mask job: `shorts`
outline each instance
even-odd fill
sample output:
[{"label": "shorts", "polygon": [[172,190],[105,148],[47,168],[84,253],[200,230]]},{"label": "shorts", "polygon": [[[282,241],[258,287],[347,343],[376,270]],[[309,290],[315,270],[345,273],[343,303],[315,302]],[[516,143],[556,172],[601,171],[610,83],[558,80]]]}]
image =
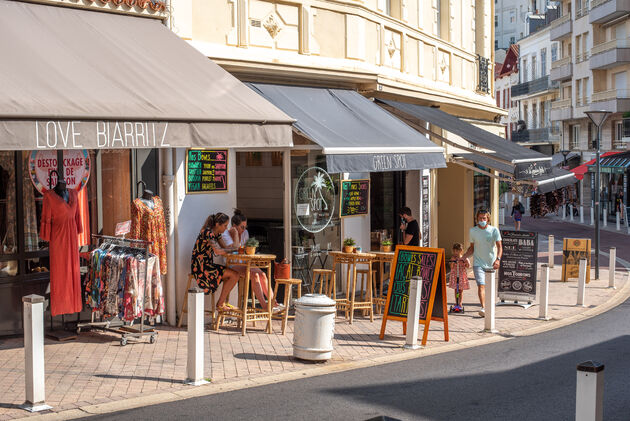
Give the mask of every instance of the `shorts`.
[{"label": "shorts", "polygon": [[521,217],[514,216],[514,219],[516,222],[520,222],[521,221]]},{"label": "shorts", "polygon": [[485,272],[483,268],[479,266],[473,266],[473,272],[476,282],[478,286],[485,285]]}]

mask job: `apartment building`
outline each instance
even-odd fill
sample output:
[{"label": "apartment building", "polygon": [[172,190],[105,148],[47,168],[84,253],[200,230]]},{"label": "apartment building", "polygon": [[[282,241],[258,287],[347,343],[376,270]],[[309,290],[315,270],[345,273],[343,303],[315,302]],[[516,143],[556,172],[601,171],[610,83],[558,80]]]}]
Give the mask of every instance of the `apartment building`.
[{"label": "apartment building", "polygon": [[550,33],[549,26],[544,26],[535,32],[522,39],[518,42],[519,52],[519,83],[511,87],[512,99],[517,102],[518,114],[518,123],[511,136],[512,141],[550,155],[559,149],[559,127],[552,123],[550,112],[552,103],[556,98],[558,93],[557,84],[550,79],[551,62],[555,59],[558,53],[558,43],[550,41]]},{"label": "apartment building", "polygon": [[555,7],[557,1],[545,0],[494,0],[495,4],[495,19],[494,23],[495,31],[495,49],[507,49],[521,39],[533,32],[532,28],[536,28],[538,25],[545,24],[545,15],[549,8]]},{"label": "apartment building", "polygon": [[512,141],[512,132],[516,131],[519,118],[519,110],[518,103],[512,97],[511,90],[512,86],[519,84],[519,48],[518,44],[514,44],[509,47],[503,62],[499,67],[495,77],[495,97],[497,106],[507,111],[507,115],[501,117],[500,121],[505,127],[505,138]]}]

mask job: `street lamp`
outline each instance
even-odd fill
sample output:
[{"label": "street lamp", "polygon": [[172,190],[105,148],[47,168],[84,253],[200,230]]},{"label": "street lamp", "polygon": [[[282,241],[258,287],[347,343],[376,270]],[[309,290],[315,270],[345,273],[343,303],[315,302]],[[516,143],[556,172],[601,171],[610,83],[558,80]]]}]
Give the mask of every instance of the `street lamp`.
[{"label": "street lamp", "polygon": [[601,175],[600,162],[600,149],[601,127],[611,112],[609,111],[587,111],[585,113],[597,128],[596,153],[596,169],[595,192],[596,195],[595,200],[595,247],[596,251],[595,258],[595,279],[599,279],[599,259],[600,251],[599,247],[600,243],[600,228],[599,224],[600,214],[600,179]]}]

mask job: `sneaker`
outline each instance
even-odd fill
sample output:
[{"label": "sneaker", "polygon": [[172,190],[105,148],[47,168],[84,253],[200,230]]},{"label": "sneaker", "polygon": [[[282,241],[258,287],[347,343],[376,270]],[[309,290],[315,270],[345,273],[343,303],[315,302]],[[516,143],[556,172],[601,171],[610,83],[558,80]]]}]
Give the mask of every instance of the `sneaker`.
[{"label": "sneaker", "polygon": [[285,306],[282,304],[278,304],[277,306],[273,307],[273,313],[276,314],[284,311],[285,310]]},{"label": "sneaker", "polygon": [[481,317],[485,317],[485,312],[483,308],[479,311],[478,312],[479,316]]}]

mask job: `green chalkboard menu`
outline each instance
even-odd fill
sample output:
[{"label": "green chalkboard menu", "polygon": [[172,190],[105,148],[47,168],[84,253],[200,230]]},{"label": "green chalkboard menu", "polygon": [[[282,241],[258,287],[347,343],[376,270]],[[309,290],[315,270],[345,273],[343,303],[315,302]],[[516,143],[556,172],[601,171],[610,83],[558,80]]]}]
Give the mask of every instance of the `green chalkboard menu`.
[{"label": "green chalkboard menu", "polygon": [[448,342],[448,330],[446,306],[446,286],[444,253],[443,249],[408,246],[397,246],[395,258],[391,267],[390,282],[388,289],[385,311],[383,318],[380,336],[383,340],[387,320],[407,321],[409,303],[409,287],[410,279],[415,276],[420,276],[422,280],[422,285],[419,318],[419,323],[425,326],[422,343],[426,343],[430,320],[444,321],[445,338]]},{"label": "green chalkboard menu", "polygon": [[201,193],[228,192],[228,150],[223,150],[188,149],[186,157],[186,194]]},{"label": "green chalkboard menu", "polygon": [[367,179],[362,179],[360,180],[342,180],[341,183],[340,206],[340,213],[341,217],[345,217],[363,215],[367,215],[369,208],[369,201],[370,181]]}]

